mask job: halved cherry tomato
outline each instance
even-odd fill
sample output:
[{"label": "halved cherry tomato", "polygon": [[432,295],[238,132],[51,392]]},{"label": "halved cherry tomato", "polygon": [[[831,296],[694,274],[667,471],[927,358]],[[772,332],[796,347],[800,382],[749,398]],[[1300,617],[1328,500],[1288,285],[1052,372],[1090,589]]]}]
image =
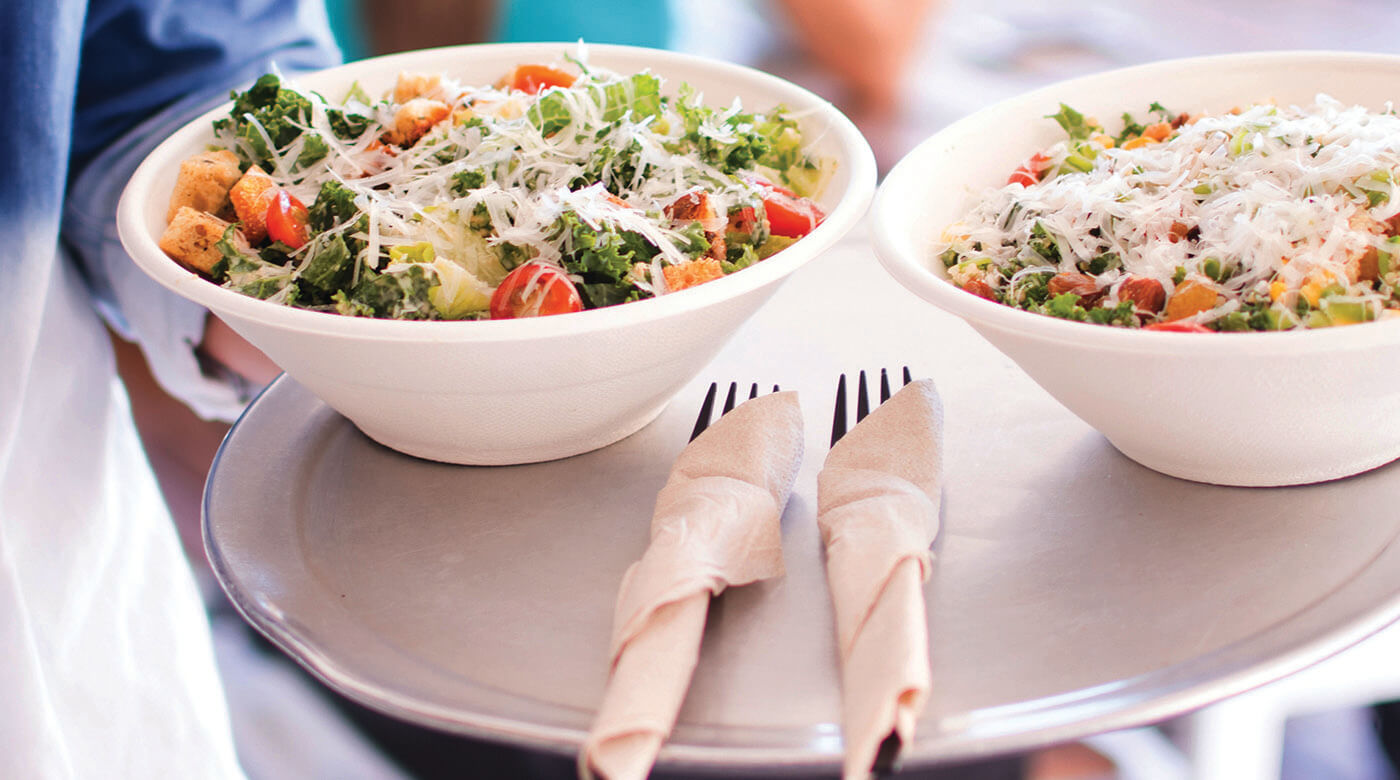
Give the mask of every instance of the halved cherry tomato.
[{"label": "halved cherry tomato", "polygon": [[294,249],[299,248],[305,244],[310,236],[308,208],[296,198],[282,189],[269,202],[266,218],[266,225],[269,238],[274,242],[279,241]]},{"label": "halved cherry tomato", "polygon": [[531,94],[536,94],[544,89],[552,87],[570,87],[576,80],[575,76],[567,72],[547,66],[526,64],[517,66],[509,77],[507,86],[513,90],[521,91]]},{"label": "halved cherry tomato", "polygon": [[825,219],[825,214],[817,205],[807,198],[799,198],[787,190],[772,185],[763,198],[764,207],[770,226],[770,232],[774,235],[795,238],[799,238],[808,234]]},{"label": "halved cherry tomato", "polygon": [[1038,182],[1042,173],[1049,168],[1050,158],[1044,154],[1036,153],[1024,164],[1016,169],[1008,179],[1008,184],[1020,184],[1024,186],[1029,186]]},{"label": "halved cherry tomato", "polygon": [[537,261],[524,264],[509,273],[492,295],[489,310],[492,319],[501,319],[552,315],[580,311],[583,306],[576,287],[563,271],[553,266]]},{"label": "halved cherry tomato", "polygon": [[1165,332],[1190,333],[1214,333],[1216,332],[1207,327],[1196,322],[1187,320],[1176,320],[1176,321],[1156,323],[1144,326],[1142,330],[1149,330]]},{"label": "halved cherry tomato", "polygon": [[750,177],[746,179],[750,184],[773,191],[794,199],[798,198],[795,192],[781,185],[773,183],[761,177]]}]

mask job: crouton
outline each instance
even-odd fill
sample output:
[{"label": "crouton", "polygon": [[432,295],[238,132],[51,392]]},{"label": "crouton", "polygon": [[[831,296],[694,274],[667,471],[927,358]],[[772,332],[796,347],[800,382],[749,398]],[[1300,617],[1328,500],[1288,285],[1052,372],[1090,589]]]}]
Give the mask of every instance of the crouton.
[{"label": "crouton", "polygon": [[229,198],[240,225],[241,232],[248,241],[254,244],[260,243],[267,237],[266,216],[269,204],[276,195],[279,189],[270,177],[257,166],[253,164],[230,190]]},{"label": "crouton", "polygon": [[158,243],[159,247],[168,255],[188,268],[209,275],[222,257],[217,245],[230,223],[210,214],[185,206],[177,211]]},{"label": "crouton", "polygon": [[726,249],[724,232],[728,225],[727,217],[718,213],[706,191],[697,189],[681,195],[664,209],[666,216],[671,218],[674,227],[681,227],[690,222],[699,222],[705,237],[709,241],[710,246],[706,256],[716,261],[726,259]]},{"label": "crouton", "polygon": [[422,98],[415,98],[405,103],[396,114],[394,120],[394,129],[384,135],[383,140],[387,143],[404,147],[412,146],[435,125],[447,117],[452,111],[444,102]]},{"label": "crouton", "polygon": [[673,292],[695,286],[725,276],[720,262],[710,258],[702,258],[677,265],[667,266],[662,269],[668,290]]},{"label": "crouton", "polygon": [[393,93],[393,102],[402,104],[419,97],[438,98],[443,97],[441,75],[401,72],[399,73]]},{"label": "crouton", "polygon": [[242,175],[237,157],[228,150],[202,152],[187,159],[181,163],[167,213],[167,222],[172,221],[181,207],[189,207],[202,212],[222,217],[231,216],[229,192]]}]

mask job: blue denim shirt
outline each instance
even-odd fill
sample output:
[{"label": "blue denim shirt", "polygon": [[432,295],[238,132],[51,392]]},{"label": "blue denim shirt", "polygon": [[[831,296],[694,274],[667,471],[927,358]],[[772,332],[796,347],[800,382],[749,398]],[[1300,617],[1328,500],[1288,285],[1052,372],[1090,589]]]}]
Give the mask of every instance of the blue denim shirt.
[{"label": "blue denim shirt", "polygon": [[192,350],[202,331],[205,313],[146,279],[120,248],[113,222],[119,191],[144,153],[199,110],[275,63],[285,70],[324,66],[337,58],[320,3],[298,0],[3,0],[0,4],[0,266],[0,692],[0,777],[238,777],[238,769],[199,594],[136,434],[102,320],[141,344],[163,384],[208,415],[236,411],[235,391],[201,375]]}]

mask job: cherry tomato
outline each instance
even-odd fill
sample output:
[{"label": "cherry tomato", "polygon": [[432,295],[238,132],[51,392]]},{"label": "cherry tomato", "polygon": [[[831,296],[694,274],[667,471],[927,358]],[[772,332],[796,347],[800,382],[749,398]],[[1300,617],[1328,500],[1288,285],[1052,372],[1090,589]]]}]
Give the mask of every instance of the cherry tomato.
[{"label": "cherry tomato", "polygon": [[541,262],[529,262],[511,271],[492,295],[489,310],[492,319],[502,319],[560,314],[580,311],[582,307],[581,299],[573,283],[562,270]]},{"label": "cherry tomato", "polygon": [[270,201],[266,217],[267,234],[272,241],[279,241],[294,249],[299,248],[305,244],[310,236],[308,207],[284,190],[280,190]]},{"label": "cherry tomato", "polygon": [[790,192],[777,187],[771,187],[762,199],[770,226],[770,230],[773,235],[795,238],[799,238],[808,234],[823,221],[826,215],[818,206],[809,199],[797,197]]},{"label": "cherry tomato", "polygon": [[765,179],[758,177],[753,177],[747,180],[752,184],[781,194],[794,199],[798,198],[795,192],[781,185],[770,182]]},{"label": "cherry tomato", "polygon": [[1020,184],[1024,186],[1029,186],[1038,182],[1042,173],[1048,169],[1050,160],[1048,156],[1037,152],[1024,164],[1016,169],[1008,179],[1008,184]]},{"label": "cherry tomato", "polygon": [[1214,333],[1216,332],[1207,327],[1193,321],[1183,320],[1176,320],[1176,321],[1156,323],[1144,326],[1142,330],[1148,330],[1164,332],[1189,333]]},{"label": "cherry tomato", "polygon": [[543,65],[527,65],[517,66],[510,76],[508,85],[510,89],[525,92],[531,94],[536,94],[544,89],[552,87],[569,87],[575,82],[576,77],[567,72]]}]

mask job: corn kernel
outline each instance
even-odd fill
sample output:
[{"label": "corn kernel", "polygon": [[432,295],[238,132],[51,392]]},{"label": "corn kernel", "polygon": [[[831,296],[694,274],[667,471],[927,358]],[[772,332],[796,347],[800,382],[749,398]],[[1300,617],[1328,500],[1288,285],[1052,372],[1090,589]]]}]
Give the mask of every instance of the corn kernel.
[{"label": "corn kernel", "polygon": [[1128,150],[1139,148],[1151,144],[1159,143],[1156,139],[1149,138],[1145,136],[1140,136],[1140,137],[1127,141],[1122,148]]},{"label": "corn kernel", "polygon": [[1309,281],[1301,287],[1299,291],[1312,307],[1316,307],[1320,298],[1320,294],[1324,285],[1314,281]]},{"label": "corn kernel", "polygon": [[1090,139],[1100,144],[1103,148],[1108,149],[1114,148],[1115,144],[1115,141],[1112,137],[1105,134],[1096,134]]},{"label": "corn kernel", "polygon": [[1287,284],[1281,280],[1275,280],[1269,284],[1269,293],[1272,301],[1276,302],[1287,292]]}]

